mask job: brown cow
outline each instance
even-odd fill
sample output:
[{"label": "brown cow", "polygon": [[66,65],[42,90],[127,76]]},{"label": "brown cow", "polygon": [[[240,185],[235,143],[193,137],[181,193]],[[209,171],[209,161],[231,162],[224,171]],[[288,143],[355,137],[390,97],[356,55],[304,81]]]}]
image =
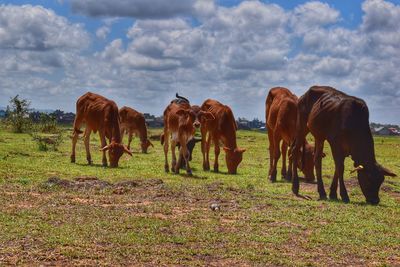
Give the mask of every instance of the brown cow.
[{"label": "brown cow", "polygon": [[[297,106],[298,98],[289,89],[281,87],[276,87],[271,89],[270,88],[266,101],[266,125],[269,142],[270,164],[269,174],[268,175],[271,181],[276,181],[277,169],[277,163],[280,157],[281,152],[282,150],[282,167],[281,174],[284,179],[291,181],[292,177],[292,161],[290,156],[288,170],[286,173],[286,162],[287,148],[293,143],[295,139],[297,112]],[[299,164],[299,167],[304,174],[307,181],[315,181],[313,154],[314,147],[306,143],[306,155],[304,164]],[[282,139],[281,151],[279,146]]]},{"label": "brown cow", "polygon": [[[109,154],[110,167],[118,167],[118,161],[124,152],[132,156],[131,151],[121,144],[120,126],[118,108],[114,101],[109,100],[102,96],[89,92],[78,98],[76,106],[76,115],[74,123],[74,129],[72,141],[71,163],[75,163],[75,148],[80,133],[83,133],[80,129],[82,124],[86,124],[84,139],[88,164],[92,164],[89,146],[91,132],[99,132],[103,154],[103,158],[102,160],[103,166],[107,166],[107,159],[105,153],[107,150]],[[107,146],[106,138],[110,140]]]},{"label": "brown cow", "polygon": [[192,106],[187,102],[176,103],[176,101],[172,101],[167,107],[164,112],[164,132],[161,141],[164,145],[165,163],[165,171],[169,173],[168,157],[167,159],[169,140],[171,137],[172,167],[172,171],[178,173],[183,160],[188,175],[192,174],[189,164],[189,160],[190,156],[187,145],[180,145],[180,156],[177,163],[176,161],[175,148],[178,142],[181,144],[188,144],[188,142],[194,138],[195,128],[200,126],[202,120],[213,119],[212,114],[208,112],[201,111],[198,106]]},{"label": "brown cow", "polygon": [[139,136],[140,140],[142,153],[147,153],[147,151],[149,146],[155,147],[150,141],[147,136],[147,129],[145,119],[143,114],[131,108],[124,106],[119,110],[119,114],[121,123],[121,141],[125,132],[128,133],[128,144],[127,148],[130,149],[130,145],[132,141],[133,134]]},{"label": "brown cow", "polygon": [[236,174],[238,166],[242,160],[243,153],[245,152],[245,149],[241,149],[237,147],[236,138],[236,133],[237,127],[235,119],[231,109],[227,106],[215,100],[209,99],[202,104],[201,109],[204,111],[211,112],[215,119],[207,121],[201,125],[202,141],[203,167],[204,170],[210,170],[209,157],[209,153],[211,141],[214,143],[215,152],[214,171],[219,172],[218,159],[220,151],[220,146],[219,148],[220,140],[224,145],[224,150],[226,154],[226,162],[229,174]]},{"label": "brown cow", "polygon": [[[349,198],[345,186],[343,177],[345,157],[351,156],[361,189],[368,203],[375,204],[379,204],[379,189],[384,180],[384,176],[395,176],[395,174],[380,165],[376,162],[373,139],[369,125],[369,112],[366,103],[361,99],[346,94],[331,87],[325,86],[313,86],[299,99],[298,106],[297,132],[293,150],[293,164],[296,164],[300,155],[300,148],[304,145],[304,141],[307,133],[311,132],[315,139],[315,163],[318,186],[318,191],[321,199],[327,199],[322,179],[322,166],[321,162],[324,143],[326,139],[330,145],[335,164],[335,171],[330,190],[330,199],[337,199],[337,192],[338,180],[340,185],[340,193],[341,197],[344,202],[349,202]],[[299,182],[296,168],[293,167],[293,181],[292,190],[297,196],[299,191]]]}]

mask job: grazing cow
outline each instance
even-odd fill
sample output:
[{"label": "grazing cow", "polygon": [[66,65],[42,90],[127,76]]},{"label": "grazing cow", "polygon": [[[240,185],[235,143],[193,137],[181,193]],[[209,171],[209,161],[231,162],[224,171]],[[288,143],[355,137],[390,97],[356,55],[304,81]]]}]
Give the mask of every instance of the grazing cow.
[{"label": "grazing cow", "polygon": [[[164,131],[161,137],[161,142],[164,146],[165,162],[165,171],[168,172],[169,168],[167,155],[168,153],[169,140],[171,137],[171,145],[172,159],[171,168],[175,173],[179,173],[180,168],[184,163],[188,176],[192,174],[189,164],[189,160],[190,156],[187,144],[194,139],[195,128],[199,127],[201,125],[201,121],[208,120],[213,118],[211,113],[202,111],[198,106],[190,106],[189,101],[179,101],[181,102],[172,101],[167,107],[164,112]],[[181,145],[179,150],[180,152],[178,162],[176,161],[175,148],[178,142],[186,145]]]},{"label": "grazing cow", "polygon": [[[298,97],[286,88],[280,87],[274,87],[269,92],[266,101],[266,126],[268,135],[269,143],[270,164],[269,175],[271,181],[276,181],[277,169],[277,163],[280,157],[281,152],[282,150],[282,167],[281,174],[284,179],[291,181],[292,177],[292,161],[290,156],[289,161],[288,171],[286,171],[286,162],[287,148],[293,143],[295,139],[297,112],[297,107]],[[304,174],[307,181],[315,181],[314,170],[314,152],[313,154],[314,147],[306,142],[305,148],[306,150],[305,156],[306,155],[304,164],[299,164],[299,167]],[[282,139],[281,151],[279,146]]]},{"label": "grazing cow", "polygon": [[[107,166],[107,159],[105,153],[107,150],[109,154],[110,167],[118,167],[118,162],[123,153],[127,153],[132,156],[131,151],[121,144],[120,125],[118,112],[118,108],[114,101],[109,100],[102,96],[89,92],[78,98],[76,106],[76,115],[74,123],[74,129],[72,141],[72,147],[71,162],[75,163],[75,148],[80,133],[83,133],[80,129],[82,124],[86,124],[84,138],[88,164],[92,164],[89,146],[90,136],[91,132],[99,132],[103,155],[102,161],[103,166]],[[107,146],[106,138],[110,141]]]},{"label": "grazing cow", "polygon": [[[366,103],[360,99],[346,94],[331,87],[325,86],[313,86],[299,99],[298,106],[297,129],[296,140],[293,149],[293,160],[295,165],[300,155],[300,149],[304,144],[305,136],[309,131],[315,137],[315,165],[320,199],[326,199],[326,194],[322,180],[321,169],[321,163],[324,141],[327,140],[330,145],[335,164],[335,171],[330,190],[330,199],[337,199],[337,188],[339,180],[341,198],[345,202],[349,202],[349,198],[345,186],[343,177],[345,157],[351,156],[361,189],[368,203],[375,204],[379,204],[379,189],[384,180],[384,176],[395,176],[395,174],[380,165],[376,162],[373,139],[369,125],[369,112]],[[297,170],[293,167],[293,181],[292,190],[298,196],[299,188]]]},{"label": "grazing cow", "polygon": [[128,144],[127,148],[130,149],[130,145],[132,141],[133,134],[135,133],[140,138],[141,146],[142,153],[147,153],[148,147],[150,146],[155,147],[150,141],[147,136],[147,129],[145,119],[143,114],[131,108],[123,106],[119,111],[119,114],[121,122],[121,141],[125,132],[128,133]]},{"label": "grazing cow", "polygon": [[207,121],[201,125],[202,143],[203,165],[203,170],[210,170],[209,157],[209,153],[211,141],[214,143],[215,154],[214,169],[215,173],[219,171],[218,158],[220,151],[220,141],[224,144],[223,148],[226,154],[226,162],[229,174],[236,174],[238,166],[242,160],[243,153],[245,152],[245,149],[241,149],[237,147],[236,138],[236,133],[237,127],[235,119],[231,109],[227,106],[215,100],[209,99],[202,104],[201,109],[207,112],[211,112],[215,119]]}]

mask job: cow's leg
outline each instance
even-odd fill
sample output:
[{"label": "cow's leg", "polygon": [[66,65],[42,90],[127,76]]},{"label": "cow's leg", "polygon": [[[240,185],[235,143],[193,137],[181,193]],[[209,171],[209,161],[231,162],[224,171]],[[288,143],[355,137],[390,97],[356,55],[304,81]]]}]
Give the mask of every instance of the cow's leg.
[{"label": "cow's leg", "polygon": [[274,149],[273,144],[274,146],[273,138],[273,134],[272,129],[268,128],[267,130],[269,143],[269,162],[270,164],[268,174],[268,176],[269,180],[272,172],[273,161],[274,156]]},{"label": "cow's leg", "polygon": [[133,138],[133,134],[132,131],[129,131],[128,138],[128,145],[127,146],[128,150],[130,150],[130,146]]},{"label": "cow's leg", "polygon": [[[169,141],[170,137],[168,131],[164,130],[164,150],[165,162],[164,169],[165,167],[165,172],[169,172],[168,155],[168,151]],[[174,168],[174,166],[171,167]]]},{"label": "cow's leg", "polygon": [[71,163],[75,163],[76,161],[75,150],[76,152],[76,144],[79,137],[79,133],[75,131],[74,131],[72,139],[72,150],[70,158],[71,158]]},{"label": "cow's leg", "polygon": [[282,164],[281,175],[283,179],[286,179],[287,172],[286,165],[286,161],[287,151],[288,147],[286,142],[283,139],[281,147],[282,159]]},{"label": "cow's leg", "polygon": [[215,138],[213,138],[214,146],[215,157],[214,162],[214,172],[219,172],[219,168],[218,159],[220,153],[220,149],[219,142],[218,138],[213,137]]},{"label": "cow's leg", "polygon": [[318,191],[320,196],[320,200],[324,200],[327,199],[327,198],[322,178],[322,157],[324,141],[323,141],[316,139],[315,142],[315,153],[314,158],[317,180]]},{"label": "cow's leg", "polygon": [[209,145],[207,141],[207,139],[210,134],[209,133],[207,137],[207,132],[203,127],[201,130],[202,141],[201,139],[201,148],[203,159],[203,169],[204,171],[208,171],[210,170],[209,157],[208,158]]},{"label": "cow's leg", "polygon": [[335,166],[334,178],[333,176],[332,182],[330,188],[330,192],[329,197],[331,200],[335,200],[339,199],[337,197],[338,178],[338,172],[336,167]]},{"label": "cow's leg", "polygon": [[[177,165],[176,155],[175,150],[176,146],[176,142],[175,140],[171,140],[171,152],[172,160],[171,165],[172,171],[178,174],[179,172],[179,165]],[[182,149],[182,144],[181,147]],[[180,160],[180,157],[179,158]]]},{"label": "cow's leg", "polygon": [[[180,150],[180,154],[176,167],[179,171],[180,166],[183,164],[182,160],[184,160],[184,164],[186,169],[187,174],[190,176],[192,175],[192,172],[189,165],[189,152],[186,145],[181,145]],[[187,142],[188,141],[184,139],[186,138],[180,138],[179,142],[182,144],[186,144]]]},{"label": "cow's leg", "polygon": [[[344,157],[339,145],[331,145],[331,149],[335,164],[335,171],[334,178],[332,182],[330,196],[332,195],[334,197],[332,190],[333,188],[335,191],[335,196],[336,194],[337,187],[337,183],[339,180],[340,191],[340,195],[342,199],[342,201],[347,203],[350,201],[349,198],[346,187],[345,186],[343,177],[344,169],[344,161],[345,157]],[[336,177],[336,182],[335,180]]]},{"label": "cow's leg", "polygon": [[291,181],[292,179],[292,172],[293,164],[292,151],[292,147],[293,146],[289,145],[288,150],[288,167],[287,176],[286,174],[285,178],[287,181]]},{"label": "cow's leg", "polygon": [[273,138],[273,149],[274,147],[273,154],[273,162],[270,179],[273,183],[274,182],[276,181],[277,169],[277,164],[280,157],[281,151],[280,153],[280,148],[279,144],[281,140],[281,136],[276,132],[275,131]]},{"label": "cow's leg", "polygon": [[92,161],[90,151],[90,140],[91,130],[88,126],[85,131],[85,137],[84,142],[86,151],[87,161],[90,166],[92,163]]},{"label": "cow's leg", "polygon": [[75,163],[76,161],[76,144],[78,140],[79,136],[80,132],[81,133],[80,129],[82,122],[82,116],[77,112],[76,118],[75,118],[73,127],[74,129],[72,139],[72,149],[70,159],[71,159],[71,163]]},{"label": "cow's leg", "polygon": [[[100,130],[99,133],[101,143],[101,147],[104,148],[107,144],[106,140],[105,133]],[[105,167],[107,167],[108,163],[107,162],[106,151],[101,152],[103,153],[102,158],[102,165]]]}]

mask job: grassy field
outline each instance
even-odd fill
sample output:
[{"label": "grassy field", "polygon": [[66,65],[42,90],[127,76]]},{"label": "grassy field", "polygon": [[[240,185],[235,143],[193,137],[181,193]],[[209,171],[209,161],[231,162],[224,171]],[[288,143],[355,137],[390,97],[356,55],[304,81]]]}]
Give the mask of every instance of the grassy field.
[{"label": "grassy field", "polygon": [[[159,141],[154,141],[155,148],[149,148],[149,154],[140,154],[138,140],[134,139],[134,157],[123,156],[118,169],[102,168],[98,136],[92,135],[92,148],[93,166],[86,166],[86,158],[82,139],[77,145],[77,164],[70,164],[70,131],[65,129],[63,142],[58,151],[41,152],[28,134],[13,134],[0,128],[0,264],[110,265],[206,265],[213,266],[251,265],[271,266],[282,265],[311,266],[341,265],[374,266],[400,266],[400,182],[398,177],[386,179],[381,190],[381,203],[377,206],[367,205],[354,176],[350,175],[351,159],[346,160],[346,183],[351,202],[347,204],[337,201],[317,201],[316,184],[301,183],[301,192],[311,196],[313,200],[304,200],[291,195],[291,184],[280,181],[272,185],[267,179],[268,154],[266,134],[252,131],[238,131],[239,146],[247,149],[237,175],[227,175],[222,151],[220,165],[221,173],[202,172],[200,148],[196,146],[192,164],[194,177],[164,173],[164,156]],[[375,143],[377,158],[381,164],[400,175],[400,138],[392,137],[383,138],[377,137]],[[323,171],[325,186],[328,190],[333,172],[333,163],[329,148],[325,148],[327,156],[323,161]],[[218,204],[221,209],[214,211],[209,208],[211,204]],[[161,130],[151,130],[152,134],[157,134]],[[86,177],[96,177],[100,180],[94,180]],[[68,181],[55,179],[50,177],[57,177]]]}]

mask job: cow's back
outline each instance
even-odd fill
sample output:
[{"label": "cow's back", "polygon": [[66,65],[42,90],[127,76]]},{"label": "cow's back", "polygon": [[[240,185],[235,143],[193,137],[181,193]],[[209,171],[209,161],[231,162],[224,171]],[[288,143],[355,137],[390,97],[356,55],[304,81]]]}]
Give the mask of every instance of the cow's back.
[{"label": "cow's back", "polygon": [[121,126],[123,127],[135,129],[145,126],[145,119],[143,114],[139,112],[132,108],[124,106],[119,110],[119,114],[121,121]]},{"label": "cow's back", "polygon": [[268,130],[274,133],[274,132],[279,131],[279,134],[283,136],[286,141],[290,143],[295,136],[297,113],[297,104],[298,100],[296,96],[290,92],[287,88],[277,87],[271,89],[267,97],[266,104],[266,121]]},{"label": "cow's back", "polygon": [[105,97],[89,92],[80,97],[77,101],[77,115],[81,116],[83,119],[82,121],[85,123],[95,132],[106,127],[105,123],[110,121],[119,125],[119,119],[118,110],[117,106],[114,101],[109,100]]},{"label": "cow's back", "polygon": [[204,126],[208,131],[216,133],[224,139],[231,138],[236,140],[236,133],[237,127],[235,119],[232,110],[227,106],[215,100],[208,99],[201,105],[201,110],[210,112],[214,116],[215,120],[207,120],[204,124]]},{"label": "cow's back", "polygon": [[348,154],[359,153],[351,149],[355,144],[359,143],[358,147],[363,147],[368,148],[368,153],[372,149],[371,144],[373,144],[372,137],[369,126],[369,112],[366,103],[361,99],[343,94],[338,94],[334,92],[325,94],[318,99],[312,108],[307,121],[308,126],[312,134],[318,138],[330,140],[336,140]]}]

